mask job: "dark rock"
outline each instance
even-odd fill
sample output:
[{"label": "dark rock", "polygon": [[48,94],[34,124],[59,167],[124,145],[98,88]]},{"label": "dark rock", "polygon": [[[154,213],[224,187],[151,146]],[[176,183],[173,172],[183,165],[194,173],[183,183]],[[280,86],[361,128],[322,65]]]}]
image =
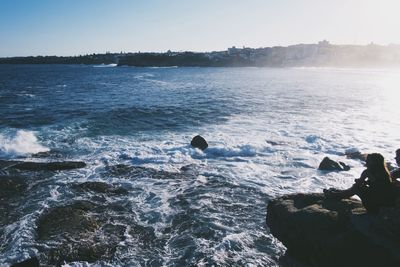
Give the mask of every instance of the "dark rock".
[{"label": "dark rock", "polygon": [[266,144],[267,143],[273,146],[284,145],[284,143],[282,142],[278,142],[270,140],[266,140]]},{"label": "dark rock", "polygon": [[180,169],[181,172],[194,173],[196,171],[197,167],[197,165],[193,164],[187,164],[189,165],[182,166]]},{"label": "dark rock", "polygon": [[183,179],[187,178],[187,174],[180,173],[176,172],[171,172],[138,166],[133,166],[122,164],[118,164],[106,167],[106,172],[102,174],[104,177],[111,176],[120,178],[133,179],[147,178],[154,179],[164,180],[165,179]]},{"label": "dark rock", "polygon": [[364,162],[365,162],[368,155],[367,153],[362,153],[358,151],[346,151],[345,154],[347,158],[351,159],[355,159],[360,160]]},{"label": "dark rock", "polygon": [[95,219],[87,215],[89,211],[95,208],[95,204],[87,201],[79,201],[70,205],[53,208],[40,218],[38,224],[38,238],[42,240],[50,239],[56,236],[67,236],[76,239],[83,238],[94,231],[99,228],[99,222]]},{"label": "dark rock", "polygon": [[23,177],[19,176],[0,175],[0,199],[12,197],[20,194],[26,191],[27,187],[27,185]]},{"label": "dark rock", "polygon": [[68,161],[65,161],[61,162],[51,162],[47,163],[27,162],[22,162],[12,166],[12,168],[21,170],[34,171],[50,171],[67,170],[81,168],[85,167],[87,165],[83,162]]},{"label": "dark rock", "polygon": [[196,148],[200,148],[198,149],[204,150],[208,147],[208,143],[206,141],[202,136],[198,135],[194,137],[191,142],[191,146],[195,147]]},{"label": "dark rock", "polygon": [[37,257],[33,257],[18,263],[13,264],[9,267],[39,267],[40,265],[39,261]]},{"label": "dark rock", "polygon": [[330,171],[347,171],[351,168],[344,163],[342,162],[337,162],[333,160],[328,157],[325,157],[321,162],[318,168],[319,170]]},{"label": "dark rock", "polygon": [[136,224],[131,226],[131,230],[129,231],[130,235],[138,240],[138,245],[139,245],[144,248],[148,248],[155,243],[157,239],[156,236],[152,227],[147,227]]},{"label": "dark rock", "polygon": [[[399,224],[399,206],[391,208],[386,208],[377,215],[369,215],[359,201],[349,199],[345,200],[339,200],[325,199],[323,194],[296,194],[281,197],[269,202],[267,212],[267,223],[272,234],[280,240],[288,249],[288,253],[305,263],[312,266],[400,266],[400,244],[398,234]],[[387,226],[383,221],[387,222]]]},{"label": "dark rock", "polygon": [[85,183],[78,184],[74,184],[73,186],[76,190],[85,191],[85,192],[90,191],[98,193],[109,194],[127,194],[128,192],[126,189],[112,185],[102,182],[83,182]]},{"label": "dark rock", "polygon": [[67,170],[79,168],[82,168],[86,166],[86,163],[82,162],[74,161],[50,162],[32,162],[16,161],[12,161],[0,160],[0,169],[14,169],[28,171],[50,171]]},{"label": "dark rock", "polygon": [[50,250],[49,255],[49,263],[59,265],[65,262],[82,261],[95,262],[101,259],[112,259],[118,245],[124,238],[126,227],[121,225],[105,224],[95,232],[91,233],[87,238],[79,240],[76,242],[72,242],[69,240],[64,241],[61,245]]},{"label": "dark rock", "polygon": [[31,155],[32,158],[62,158],[63,156],[61,152],[56,150],[48,150],[50,151],[40,152],[36,153]]},{"label": "dark rock", "polygon": [[46,243],[47,251],[44,257],[49,265],[60,265],[66,262],[80,261],[95,262],[99,260],[108,260],[112,258],[119,243],[124,240],[124,236],[126,229],[124,225],[107,223],[114,220],[107,215],[107,206],[102,206],[86,201],[78,201],[69,205],[52,208],[39,218],[37,233],[38,241]]}]

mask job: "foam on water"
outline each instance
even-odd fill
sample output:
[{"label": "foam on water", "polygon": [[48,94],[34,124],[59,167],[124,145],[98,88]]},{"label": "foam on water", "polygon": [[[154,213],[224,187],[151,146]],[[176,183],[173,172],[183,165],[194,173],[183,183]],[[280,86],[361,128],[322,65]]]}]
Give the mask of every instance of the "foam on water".
[{"label": "foam on water", "polygon": [[107,68],[108,67],[115,67],[118,65],[114,63],[110,64],[106,64],[94,65],[93,67]]},{"label": "foam on water", "polygon": [[34,132],[30,131],[23,130],[19,130],[15,132],[4,133],[6,134],[0,134],[0,155],[8,157],[25,155],[30,154],[49,151],[49,148],[45,147],[46,146],[41,145]]}]

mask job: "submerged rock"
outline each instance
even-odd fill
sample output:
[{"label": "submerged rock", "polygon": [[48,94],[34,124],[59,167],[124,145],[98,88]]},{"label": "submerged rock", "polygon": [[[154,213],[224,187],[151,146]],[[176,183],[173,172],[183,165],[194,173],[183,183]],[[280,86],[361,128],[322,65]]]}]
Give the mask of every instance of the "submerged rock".
[{"label": "submerged rock", "polygon": [[26,191],[27,187],[28,187],[26,182],[23,177],[19,176],[0,175],[0,200],[11,197],[19,195]]},{"label": "submerged rock", "polygon": [[142,178],[157,179],[161,180],[166,179],[185,179],[188,175],[183,173],[175,172],[171,172],[150,168],[139,166],[134,166],[122,164],[116,164],[118,165],[107,166],[105,170],[106,172],[102,174],[104,177],[111,176],[120,178],[131,179],[140,179]]},{"label": "submerged rock", "polygon": [[39,152],[31,155],[32,158],[62,158],[63,156],[61,152],[57,150],[48,150],[50,151]]},{"label": "submerged rock", "polygon": [[38,238],[42,240],[50,239],[55,236],[67,236],[71,238],[77,239],[85,237],[99,228],[99,222],[95,219],[87,215],[89,211],[95,208],[95,204],[87,201],[79,201],[70,205],[53,208],[40,218],[38,224]]},{"label": "submerged rock", "polygon": [[74,183],[73,188],[80,191],[86,191],[84,192],[90,191],[99,193],[110,194],[127,194],[128,192],[127,190],[121,187],[116,186],[112,185],[102,182],[85,182],[80,184],[75,184]]},{"label": "submerged rock", "polygon": [[330,171],[347,171],[351,168],[344,163],[342,162],[337,162],[333,160],[328,157],[325,157],[320,164],[318,168],[319,170]]},{"label": "submerged rock", "polygon": [[360,151],[354,150],[355,151],[351,150],[349,150],[345,152],[346,157],[350,159],[355,159],[360,160],[364,162],[365,162],[368,155],[367,153],[361,153]]},{"label": "submerged rock", "polygon": [[122,225],[116,225],[108,223],[109,217],[103,214],[106,210],[106,206],[102,206],[86,201],[78,201],[72,204],[64,206],[52,208],[41,217],[38,222],[37,236],[39,242],[44,242],[49,249],[44,256],[48,264],[55,265],[60,265],[66,262],[81,261],[94,262],[104,259],[111,259],[115,252],[118,245],[124,238],[126,227]]},{"label": "submerged rock", "polygon": [[10,161],[0,160],[0,168],[3,169],[14,169],[28,171],[49,171],[68,170],[73,169],[82,168],[86,166],[86,163],[77,161],[73,161],[51,162],[34,162],[14,161]]},{"label": "submerged rock", "polygon": [[120,242],[124,239],[125,227],[120,225],[113,225],[109,224],[103,226],[100,228],[86,239],[65,241],[55,248],[51,249],[48,255],[49,263],[59,265],[63,264],[64,262],[85,261],[92,263],[101,260],[108,260],[112,258],[115,252],[119,242]]},{"label": "submerged rock", "polygon": [[195,147],[196,148],[200,148],[198,149],[204,150],[208,147],[208,143],[207,142],[202,136],[198,135],[194,137],[191,142],[191,146]]},{"label": "submerged rock", "polygon": [[39,261],[37,257],[33,257],[18,263],[13,264],[9,267],[39,267],[40,265]]},{"label": "submerged rock", "polygon": [[[267,222],[272,234],[280,240],[288,249],[289,254],[311,266],[400,266],[400,245],[398,233],[399,225],[399,206],[391,208],[384,208],[378,215],[374,216],[367,214],[360,201],[348,199],[344,200],[337,200],[325,199],[323,194],[296,194],[281,197],[269,202],[267,212]],[[384,222],[388,223],[391,227],[386,226]]]}]

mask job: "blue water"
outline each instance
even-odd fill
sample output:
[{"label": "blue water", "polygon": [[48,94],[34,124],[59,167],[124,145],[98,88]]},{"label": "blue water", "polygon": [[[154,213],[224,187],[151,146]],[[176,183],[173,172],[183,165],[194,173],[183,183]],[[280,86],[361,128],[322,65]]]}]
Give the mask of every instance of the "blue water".
[{"label": "blue water", "polygon": [[[360,162],[346,159],[343,155],[346,150],[357,149],[363,152],[380,152],[391,162],[395,151],[400,145],[399,99],[400,74],[399,70],[335,69],[202,68],[148,68],[45,65],[2,65],[0,69],[0,158],[42,161],[65,160],[80,160],[88,163],[87,168],[56,173],[45,179],[32,177],[35,189],[20,201],[11,219],[0,224],[0,266],[35,255],[42,255],[50,245],[36,239],[36,222],[46,210],[79,199],[97,201],[92,194],[77,194],[70,185],[78,182],[99,181],[121,185],[129,189],[128,195],[106,197],[105,204],[124,203],[131,212],[115,217],[116,224],[131,227],[127,221],[134,220],[136,224],[151,229],[157,242],[145,248],[138,245],[134,235],[127,234],[111,259],[101,260],[94,264],[127,266],[131,265],[166,266],[209,265],[233,266],[275,266],[286,248],[270,234],[265,224],[266,208],[269,199],[286,193],[319,191],[327,186],[346,187],[358,176],[363,167]],[[315,170],[324,155],[344,161],[353,167],[351,171],[344,173],[323,173]],[[189,146],[191,138],[197,134],[204,136],[211,146],[203,152]],[[134,171],[116,175],[108,170],[118,164],[143,167],[145,171]],[[33,153],[50,151],[48,158],[34,158]],[[71,266],[87,266],[86,262],[71,262]]]}]

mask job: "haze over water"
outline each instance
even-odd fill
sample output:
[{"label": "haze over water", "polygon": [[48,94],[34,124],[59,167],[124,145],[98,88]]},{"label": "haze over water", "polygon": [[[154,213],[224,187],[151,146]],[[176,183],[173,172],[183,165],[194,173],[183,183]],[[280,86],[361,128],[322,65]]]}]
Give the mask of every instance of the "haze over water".
[{"label": "haze over water", "polygon": [[[343,188],[351,185],[364,166],[358,161],[347,160],[343,155],[346,150],[355,148],[363,152],[380,152],[391,162],[395,149],[399,147],[400,112],[398,105],[399,70],[294,68],[280,69],[258,68],[153,68],[41,65],[0,65],[0,156],[7,159],[20,158],[31,160],[47,160],[30,158],[33,152],[54,151],[54,160],[80,160],[88,163],[88,167],[72,171],[61,172],[36,183],[28,198],[21,200],[12,220],[0,225],[0,265],[40,253],[46,249],[35,239],[36,223],[41,214],[49,208],[81,200],[97,201],[105,205],[123,203],[131,212],[114,218],[114,224],[126,226],[129,220],[152,231],[156,241],[144,248],[135,236],[127,234],[125,240],[119,244],[112,259],[98,264],[120,265],[183,266],[204,264],[274,266],[285,249],[269,232],[265,224],[267,201],[276,196],[294,192],[321,192],[323,188],[334,186]],[[127,195],[107,197],[100,200],[90,193],[75,193],[70,184],[85,181],[99,181],[121,185],[129,190]],[[324,173],[316,169],[324,156],[342,160],[353,167],[350,172]],[[118,164],[145,167],[145,172],[116,175],[109,168]],[[200,133],[209,143],[209,148],[203,152],[189,146],[191,138]],[[152,169],[176,173],[172,175],[153,174]],[[86,263],[76,263],[70,265],[82,266]]]}]

